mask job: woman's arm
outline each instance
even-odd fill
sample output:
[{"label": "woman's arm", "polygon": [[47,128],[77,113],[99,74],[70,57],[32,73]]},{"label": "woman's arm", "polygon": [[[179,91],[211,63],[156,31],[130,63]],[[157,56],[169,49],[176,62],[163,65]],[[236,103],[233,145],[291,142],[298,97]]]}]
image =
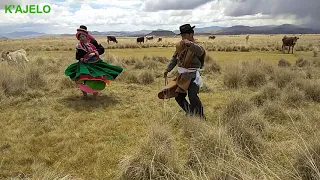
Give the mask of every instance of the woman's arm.
[{"label": "woman's arm", "polygon": [[86,54],[86,52],[82,50],[78,49],[76,49],[76,59],[79,60],[85,56]]},{"label": "woman's arm", "polygon": [[98,43],[95,39],[93,39],[89,42],[91,43],[95,46],[97,50],[96,54],[99,55],[103,54],[104,53],[104,49],[101,45],[100,47]]}]

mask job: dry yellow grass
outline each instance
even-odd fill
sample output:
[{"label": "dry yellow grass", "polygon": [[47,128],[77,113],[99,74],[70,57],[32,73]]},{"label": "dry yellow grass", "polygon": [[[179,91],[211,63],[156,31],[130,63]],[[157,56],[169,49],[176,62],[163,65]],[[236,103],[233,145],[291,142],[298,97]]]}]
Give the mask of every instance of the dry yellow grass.
[{"label": "dry yellow grass", "polygon": [[[9,50],[26,49],[30,62],[26,69],[11,67],[4,62],[0,62],[0,140],[0,179],[53,179],[57,178],[68,179],[320,179],[319,141],[320,83],[319,57],[314,57],[313,47],[319,47],[320,35],[301,35],[297,46],[310,47],[307,51],[298,51],[293,55],[275,51],[284,35],[251,35],[247,45],[244,36],[219,36],[214,40],[210,40],[206,37],[197,37],[198,41],[208,48],[220,47],[225,49],[232,48],[232,52],[220,51],[209,51],[203,73],[204,85],[199,96],[203,102],[208,120],[204,122],[193,118],[186,118],[173,99],[166,102],[157,99],[157,93],[164,86],[163,71],[173,52],[173,45],[179,38],[165,38],[163,43],[147,42],[144,48],[125,48],[132,46],[138,46],[133,38],[119,38],[119,44],[107,44],[104,38],[98,36],[98,41],[108,48],[101,58],[111,63],[124,67],[124,72],[102,92],[97,100],[85,100],[81,98],[81,93],[69,78],[64,75],[64,69],[75,60],[74,47],[76,43],[75,37],[0,41],[0,50]],[[281,59],[291,62],[291,66],[279,67],[277,62]],[[243,46],[249,48],[250,52],[233,51]]]}]

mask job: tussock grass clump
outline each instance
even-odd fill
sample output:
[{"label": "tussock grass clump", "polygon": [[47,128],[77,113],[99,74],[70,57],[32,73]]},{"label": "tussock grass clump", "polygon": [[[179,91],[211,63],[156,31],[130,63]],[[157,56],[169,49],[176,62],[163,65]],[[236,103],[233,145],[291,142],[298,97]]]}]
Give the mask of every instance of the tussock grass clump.
[{"label": "tussock grass clump", "polygon": [[33,89],[39,89],[44,88],[47,84],[47,82],[41,71],[41,69],[34,64],[27,64],[29,65],[25,68],[17,67],[15,66],[11,67],[7,65],[2,65],[2,69],[0,72],[0,89],[2,89],[4,95],[10,96],[11,95],[16,95],[14,96],[26,94],[25,93],[28,88]]},{"label": "tussock grass clump", "polygon": [[220,173],[212,172],[211,166],[216,168],[224,170],[223,167],[219,167],[219,162],[227,161],[232,158],[230,152],[230,148],[231,141],[226,133],[222,128],[214,127],[209,127],[202,121],[195,119],[188,119],[183,122],[183,129],[185,136],[189,138],[190,142],[190,146],[188,150],[187,161],[186,163],[187,167],[194,171],[201,176],[216,176]]},{"label": "tussock grass clump", "polygon": [[288,61],[284,59],[280,59],[278,63],[278,66],[281,67],[290,67],[291,65],[292,64]]},{"label": "tussock grass clump", "polygon": [[0,84],[1,90],[5,96],[16,95],[22,95],[26,88],[24,81],[24,77],[21,78],[21,73],[18,68],[12,67],[3,64],[1,65],[0,78]]},{"label": "tussock grass clump", "polygon": [[42,57],[38,57],[35,62],[38,66],[43,66],[46,62]]},{"label": "tussock grass clump", "polygon": [[305,93],[307,97],[308,98],[316,102],[320,102],[320,82],[318,81],[314,82],[310,82],[310,81],[306,83],[305,83],[303,88],[304,88]]},{"label": "tussock grass clump", "polygon": [[[314,141],[310,143],[304,142],[299,143],[301,144],[297,144],[298,148],[298,150],[296,156],[296,161],[294,165],[294,166],[297,170],[297,176],[298,176],[303,180],[313,180],[320,179],[320,151],[320,146],[318,142]],[[314,138],[310,138],[311,140],[314,139],[318,140],[317,136]]]},{"label": "tussock grass clump", "polygon": [[228,87],[229,88],[239,88],[243,83],[243,76],[241,71],[242,71],[240,67],[235,65],[231,65],[226,68],[225,73],[223,77],[223,81],[224,85]]},{"label": "tussock grass clump", "polygon": [[250,48],[249,47],[241,46],[240,51],[243,52],[250,52]]},{"label": "tussock grass clump", "polygon": [[259,137],[255,136],[257,135],[251,131],[251,129],[246,127],[242,124],[236,121],[232,121],[234,122],[228,124],[228,132],[231,136],[234,142],[238,145],[245,155],[249,158],[253,158],[261,155],[263,151],[263,145]]},{"label": "tussock grass clump", "polygon": [[251,100],[255,106],[259,107],[263,105],[265,101],[265,99],[264,95],[260,92],[256,93],[250,98],[250,102]]},{"label": "tussock grass clump", "polygon": [[134,68],[135,69],[142,69],[146,67],[144,66],[146,66],[144,62],[140,61],[139,61],[135,63]]},{"label": "tussock grass clump", "polygon": [[259,87],[265,84],[269,78],[270,75],[274,73],[274,67],[270,65],[263,62],[262,60],[258,59],[258,60],[251,62],[246,61],[242,62],[239,66],[234,65],[230,65],[226,68],[223,80],[225,85],[230,88],[237,88],[243,85],[245,85],[249,87]]},{"label": "tussock grass clump", "polygon": [[278,99],[279,98],[281,94],[281,90],[276,86],[272,83],[269,83],[262,87],[261,91],[258,92],[253,95],[250,100],[251,101],[257,106],[262,106],[265,102],[269,100],[269,101],[273,101]]},{"label": "tussock grass clump", "polygon": [[208,93],[212,92],[212,90],[207,84],[203,84],[203,85],[200,89],[200,91],[204,93]]},{"label": "tussock grass clump", "polygon": [[77,179],[77,177],[73,175],[65,173],[63,172],[65,171],[61,171],[54,169],[50,168],[44,163],[33,163],[31,166],[32,175],[22,173],[18,175],[14,178],[12,179],[57,179],[57,177],[58,177],[65,180],[70,180]]},{"label": "tussock grass clump", "polygon": [[266,74],[259,68],[252,66],[248,66],[250,67],[245,68],[245,82],[248,87],[258,87],[266,83],[267,79],[266,78]]},{"label": "tussock grass clump", "polygon": [[137,180],[156,179],[160,177],[167,179],[179,179],[179,168],[174,145],[174,141],[172,136],[169,130],[163,127],[158,126],[153,128],[145,141],[141,143],[141,145],[137,151],[133,155],[125,157],[119,164],[121,172],[120,179],[129,180]]},{"label": "tussock grass clump", "polygon": [[159,69],[159,62],[157,61],[145,61],[144,64],[145,62],[145,66],[148,70],[152,70],[150,69],[154,70]]},{"label": "tussock grass clump", "polygon": [[26,79],[28,87],[33,88],[41,88],[45,86],[46,85],[46,81],[43,76],[41,71],[40,68],[34,67],[33,66],[31,67],[27,70]]},{"label": "tussock grass clump", "polygon": [[123,71],[119,76],[117,79],[120,81],[128,83],[138,83],[136,84],[140,83],[140,82],[137,75],[136,76],[136,72],[128,71]]},{"label": "tussock grass clump", "polygon": [[68,77],[64,77],[60,79],[60,88],[64,89],[68,89],[73,88],[76,86],[75,82],[73,81]]},{"label": "tussock grass clump", "polygon": [[228,103],[227,103],[223,113],[224,118],[227,122],[230,119],[236,118],[245,113],[251,110],[253,106],[253,104],[249,101],[243,98],[239,97],[235,97],[230,100],[229,99]]},{"label": "tussock grass clump", "polygon": [[282,97],[283,100],[287,105],[292,106],[298,106],[302,104],[305,100],[305,92],[299,90],[299,88],[292,86],[288,86],[287,88],[283,90]]},{"label": "tussock grass clump", "polygon": [[214,61],[212,57],[208,55],[206,55],[204,61],[206,63],[210,63]]},{"label": "tussock grass clump", "polygon": [[304,79],[300,78],[293,81],[292,85],[297,87],[300,90],[304,92],[306,98],[309,100],[317,102],[320,102],[320,83],[318,79],[318,81],[314,81],[309,79]]},{"label": "tussock grass clump", "polygon": [[148,71],[143,71],[145,72],[141,73],[139,79],[140,79],[142,84],[150,84],[154,82],[154,78],[152,73]]},{"label": "tussock grass clump", "polygon": [[221,66],[214,60],[209,56],[206,56],[205,60],[204,69],[205,67],[205,72],[220,73],[221,71]]},{"label": "tussock grass clump", "polygon": [[288,119],[288,117],[283,106],[282,106],[277,102],[270,102],[269,100],[269,102],[265,104],[262,110],[262,112],[264,116],[268,121],[277,123],[282,124]]},{"label": "tussock grass clump", "polygon": [[314,67],[315,67],[319,68],[320,66],[320,58],[314,58],[313,63]]},{"label": "tussock grass clump", "polygon": [[271,100],[276,100],[279,96],[280,98],[281,92],[281,90],[273,83],[269,83],[263,87],[262,90],[262,94],[264,98],[264,99]]},{"label": "tussock grass clump", "polygon": [[318,57],[318,50],[319,49],[315,48],[313,50],[313,57]]},{"label": "tussock grass clump", "polygon": [[273,76],[273,80],[278,87],[280,88],[284,88],[287,84],[291,83],[293,79],[297,78],[295,72],[291,71],[293,70],[285,69],[276,69],[276,71],[275,71]]},{"label": "tussock grass clump", "polygon": [[156,62],[159,62],[165,64],[169,62],[169,59],[167,57],[157,56],[152,56],[152,58],[151,59]]},{"label": "tussock grass clump", "polygon": [[296,66],[298,67],[302,67],[309,66],[311,63],[307,60],[306,60],[303,58],[299,58],[296,62]]},{"label": "tussock grass clump", "polygon": [[233,48],[229,46],[224,50],[227,52],[232,52],[233,50]]}]

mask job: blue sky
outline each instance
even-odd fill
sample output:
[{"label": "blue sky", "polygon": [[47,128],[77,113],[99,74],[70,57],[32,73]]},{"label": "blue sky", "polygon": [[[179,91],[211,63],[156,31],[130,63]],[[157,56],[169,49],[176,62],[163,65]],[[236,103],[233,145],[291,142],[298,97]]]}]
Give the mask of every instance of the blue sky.
[{"label": "blue sky", "polygon": [[[224,26],[243,25],[256,26],[260,25],[301,24],[312,24],[319,25],[320,13],[317,12],[320,7],[320,0],[308,0],[307,4],[299,0],[244,0],[240,1],[236,0],[194,0],[190,1],[182,0],[40,0],[25,0],[2,0],[0,3],[0,27],[3,32],[23,31],[28,30],[39,32],[58,34],[63,33],[74,33],[75,29],[82,24],[86,25],[90,31],[132,31],[146,29],[151,30],[160,29],[177,30],[181,24],[189,23],[197,27],[214,26]],[[24,8],[29,4],[39,5],[40,9],[45,5],[51,6],[51,12],[47,14],[9,14],[4,11],[4,6],[9,4],[19,4]]]}]

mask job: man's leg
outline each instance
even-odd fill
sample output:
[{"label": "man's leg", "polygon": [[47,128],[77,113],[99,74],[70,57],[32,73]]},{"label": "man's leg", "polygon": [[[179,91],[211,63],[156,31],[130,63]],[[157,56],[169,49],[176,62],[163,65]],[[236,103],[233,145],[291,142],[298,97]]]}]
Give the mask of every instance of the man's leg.
[{"label": "man's leg", "polygon": [[202,103],[199,98],[197,92],[199,87],[193,82],[192,81],[189,87],[188,92],[188,93],[190,104],[190,110],[192,114],[194,114],[198,115],[203,118],[205,118],[204,116],[204,112],[203,108]]},{"label": "man's leg", "polygon": [[175,99],[181,108],[188,114],[189,114],[190,110],[190,106],[186,99],[185,98],[187,95],[187,93],[178,93],[178,95],[179,96],[175,97]]}]

